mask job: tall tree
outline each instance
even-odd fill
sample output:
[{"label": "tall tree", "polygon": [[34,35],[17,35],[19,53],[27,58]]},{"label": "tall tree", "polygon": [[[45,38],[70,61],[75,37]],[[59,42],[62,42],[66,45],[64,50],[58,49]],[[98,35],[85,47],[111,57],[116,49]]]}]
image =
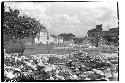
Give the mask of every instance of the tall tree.
[{"label": "tall tree", "polygon": [[3,26],[2,24],[3,32],[3,34],[4,48],[8,54],[9,53],[16,52],[16,53],[18,52],[22,52],[20,53],[24,52],[25,48],[25,44],[22,39],[24,39],[26,37],[30,39],[31,39],[31,43],[34,39],[34,38],[40,30],[45,30],[46,28],[41,24],[40,23],[38,20],[37,22],[35,18],[32,18],[26,15],[21,16],[20,13],[21,12],[17,9],[13,10],[11,8],[7,8],[10,10],[6,11],[4,8]]},{"label": "tall tree", "polygon": [[91,42],[94,46],[98,47],[98,43],[99,43],[102,36],[102,32],[103,28],[102,30],[102,24],[100,25],[96,25],[96,28],[94,29],[92,29],[87,32],[88,36],[89,37]]},{"label": "tall tree", "polygon": [[10,11],[4,11],[4,15],[3,28],[4,32],[3,30],[4,38],[9,40],[10,39],[14,40],[15,39],[19,38],[21,39],[25,37],[30,37],[34,38],[38,32],[42,29],[46,29],[45,28],[44,26],[40,24],[40,22],[35,20],[35,18],[32,18],[26,15],[24,16],[20,16],[19,13],[20,15],[20,11],[18,9],[14,10],[13,11],[10,7],[9,10]]}]

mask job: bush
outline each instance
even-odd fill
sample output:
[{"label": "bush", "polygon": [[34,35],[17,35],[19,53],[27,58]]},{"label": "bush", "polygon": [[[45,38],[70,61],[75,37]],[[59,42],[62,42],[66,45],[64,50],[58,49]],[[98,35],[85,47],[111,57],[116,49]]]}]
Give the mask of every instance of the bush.
[{"label": "bush", "polygon": [[11,40],[9,41],[7,41],[5,45],[4,43],[4,47],[6,51],[6,53],[23,53],[25,49],[25,46],[24,45],[20,40],[15,42]]}]

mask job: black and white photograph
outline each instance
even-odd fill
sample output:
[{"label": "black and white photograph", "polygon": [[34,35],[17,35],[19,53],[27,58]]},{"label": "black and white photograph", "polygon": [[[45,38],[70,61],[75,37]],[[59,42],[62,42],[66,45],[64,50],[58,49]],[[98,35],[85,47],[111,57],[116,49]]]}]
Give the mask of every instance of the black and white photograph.
[{"label": "black and white photograph", "polygon": [[1,81],[4,82],[46,82],[44,81],[53,82],[70,82],[99,81],[119,81],[119,1],[109,1],[111,2],[105,1],[2,1],[1,4],[1,40],[2,48],[1,53],[2,51],[1,58]]}]

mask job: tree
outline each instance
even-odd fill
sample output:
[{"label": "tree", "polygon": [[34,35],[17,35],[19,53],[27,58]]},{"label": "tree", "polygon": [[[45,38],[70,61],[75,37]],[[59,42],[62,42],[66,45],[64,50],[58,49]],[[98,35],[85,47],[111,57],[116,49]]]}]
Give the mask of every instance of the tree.
[{"label": "tree", "polygon": [[14,40],[19,38],[21,39],[25,37],[29,37],[34,38],[38,32],[42,29],[44,30],[46,28],[38,22],[40,21],[36,21],[35,18],[28,17],[27,15],[21,16],[19,15],[20,11],[18,9],[14,10],[13,11],[10,7],[9,10],[10,11],[4,11],[3,27],[3,32],[5,41],[6,40],[10,40],[8,39]]},{"label": "tree", "polygon": [[117,26],[116,28],[112,28],[108,30],[110,31],[103,31],[103,36],[102,34],[103,39],[105,39],[107,45],[114,44],[116,46],[118,46],[119,42],[119,28]]},{"label": "tree", "polygon": [[59,35],[58,36],[62,37],[64,41],[68,41],[68,40],[76,38],[75,37],[75,35],[71,33],[67,34],[65,33],[63,33]]},{"label": "tree", "polygon": [[7,53],[16,52],[23,52],[25,50],[25,46],[23,41],[21,40],[26,37],[31,38],[32,38],[32,41],[35,36],[36,38],[37,32],[38,34],[40,30],[45,30],[46,28],[41,24],[40,23],[40,22],[35,20],[35,18],[32,18],[26,15],[22,16],[20,15],[20,11],[17,9],[13,10],[10,8],[9,7],[9,11],[5,11],[5,8],[4,11],[3,24],[2,29],[3,27],[3,36],[4,46],[4,50],[5,48]]},{"label": "tree", "polygon": [[98,47],[98,43],[99,43],[102,36],[102,32],[103,28],[102,30],[102,24],[100,25],[96,25],[96,28],[88,31],[88,33],[87,33],[89,38],[90,38],[91,43],[95,46]]},{"label": "tree", "polygon": [[75,37],[74,39],[74,43],[77,44],[82,44],[84,39],[82,38]]}]

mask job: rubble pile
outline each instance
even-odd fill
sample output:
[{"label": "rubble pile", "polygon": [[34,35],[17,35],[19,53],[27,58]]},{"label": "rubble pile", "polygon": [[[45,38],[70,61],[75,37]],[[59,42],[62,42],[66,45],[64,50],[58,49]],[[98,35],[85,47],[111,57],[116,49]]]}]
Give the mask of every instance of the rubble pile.
[{"label": "rubble pile", "polygon": [[14,81],[21,82],[35,80],[107,80],[118,80],[118,67],[116,67],[118,63],[115,63],[115,65],[109,61],[112,59],[108,58],[103,58],[99,56],[95,56],[91,54],[83,52],[76,52],[71,55],[73,58],[71,59],[62,55],[61,56],[57,55],[48,55],[50,56],[38,54],[36,55],[31,55],[30,57],[24,56],[20,56],[17,54],[5,54],[4,59],[4,81],[8,82],[9,81]]},{"label": "rubble pile", "polygon": [[[95,77],[90,79],[91,80],[103,79],[110,80],[114,80],[114,81],[118,80],[118,70],[119,72],[118,65],[118,59],[117,55],[116,57],[104,57],[99,55],[95,55],[83,52],[77,52],[79,53],[74,53],[74,57],[76,58],[77,62],[79,62],[80,65],[80,63],[82,64],[78,67],[80,72],[80,70],[84,71],[84,73],[88,71],[95,72],[94,74],[91,75],[95,75],[95,73],[99,75],[100,76],[104,77],[102,78],[98,78],[100,77],[94,78],[97,76],[93,76]],[[113,62],[114,60],[114,64]]]}]

